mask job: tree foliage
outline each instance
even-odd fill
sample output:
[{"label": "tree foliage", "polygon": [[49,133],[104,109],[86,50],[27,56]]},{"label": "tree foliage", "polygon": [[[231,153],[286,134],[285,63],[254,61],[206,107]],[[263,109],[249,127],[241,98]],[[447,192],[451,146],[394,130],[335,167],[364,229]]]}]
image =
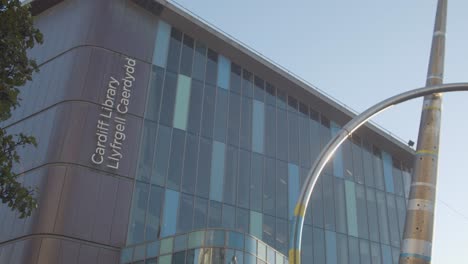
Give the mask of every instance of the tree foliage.
[{"label": "tree foliage", "polygon": [[[19,87],[30,81],[34,72],[39,70],[35,61],[27,57],[27,50],[33,48],[36,43],[42,43],[42,35],[39,30],[34,27],[33,23],[33,19],[28,5],[22,5],[21,0],[0,0],[0,126],[6,120],[11,117],[12,110],[19,106]],[[0,127],[0,198],[2,202],[7,204],[12,210],[16,210],[19,214],[20,219],[30,215],[33,209],[37,207],[37,203],[34,197],[34,190],[23,186],[19,181],[19,175],[14,172],[14,165],[20,162],[20,157],[17,151],[20,147],[25,147],[28,145],[36,146],[36,141],[34,137],[25,135],[21,133],[10,135],[5,127]]]}]

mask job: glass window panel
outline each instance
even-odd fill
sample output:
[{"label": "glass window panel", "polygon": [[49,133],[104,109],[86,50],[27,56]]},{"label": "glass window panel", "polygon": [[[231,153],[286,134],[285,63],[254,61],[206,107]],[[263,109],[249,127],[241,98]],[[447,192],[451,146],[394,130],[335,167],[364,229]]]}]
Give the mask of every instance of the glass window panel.
[{"label": "glass window panel", "polygon": [[193,230],[205,228],[206,226],[207,220],[207,216],[208,200],[203,198],[195,197],[194,215],[193,222]]},{"label": "glass window panel", "polygon": [[145,183],[139,182],[137,181],[135,186],[134,195],[132,203],[132,209],[129,228],[129,232],[127,240],[127,245],[135,244],[138,243],[143,242],[144,238],[145,214],[147,208],[147,204],[149,192],[149,185]]},{"label": "glass window panel", "polygon": [[222,204],[218,202],[214,201],[210,201],[209,206],[210,204],[209,214],[209,218],[208,227],[217,228],[221,227],[222,213]]},{"label": "glass window panel", "polygon": [[190,194],[194,194],[195,190],[196,182],[197,164],[198,156],[198,137],[191,134],[187,133],[185,149],[185,154],[184,159],[185,159],[183,168],[182,183],[181,187],[182,191]]},{"label": "glass window panel", "polygon": [[222,220],[222,227],[223,227],[229,230],[234,230],[235,228],[235,207],[224,204],[223,203]]},{"label": "glass window panel", "polygon": [[375,186],[375,182],[373,170],[373,158],[371,146],[368,143],[364,142],[363,151],[363,169],[366,186],[373,187]]},{"label": "glass window panel", "polygon": [[[205,239],[205,246],[213,246],[224,247],[225,243],[225,232],[222,230],[209,230],[206,232]],[[219,262],[214,262],[217,263],[221,263]]]},{"label": "glass window panel", "polygon": [[209,187],[211,171],[211,165],[212,143],[208,140],[200,137],[200,147],[199,152],[198,169],[197,178],[196,193],[197,195],[208,198],[209,196]]},{"label": "glass window panel", "polygon": [[353,165],[352,144],[350,140],[346,140],[342,145],[343,165],[343,174],[345,178],[345,179],[349,180],[354,181],[354,170]]},{"label": "glass window panel", "polygon": [[371,250],[371,252],[372,264],[382,264],[382,262],[380,248],[379,244],[371,242],[370,246]]},{"label": "glass window panel", "polygon": [[383,167],[383,163],[380,149],[374,146],[373,149],[373,163],[375,183],[377,189],[384,190],[384,182]]},{"label": "glass window panel", "polygon": [[228,232],[227,247],[236,249],[243,250],[244,248],[244,236],[242,233],[232,232]]},{"label": "glass window panel", "polygon": [[348,262],[348,253],[347,236],[342,234],[336,233],[337,247],[337,259],[338,259],[337,263],[343,264],[347,264]]},{"label": "glass window panel", "polygon": [[331,231],[326,230],[325,233],[326,254],[326,263],[329,264],[337,264],[338,262],[337,256],[336,239],[336,233]]},{"label": "glass window panel", "polygon": [[194,48],[194,39],[189,36],[185,34],[184,34],[183,38],[182,53],[180,69],[180,73],[181,73],[187,76],[191,76],[192,71],[192,67]]},{"label": "glass window panel", "polygon": [[285,220],[278,218],[276,220],[276,249],[284,255],[287,255],[288,249],[288,222]]},{"label": "glass window panel", "polygon": [[298,108],[298,103],[297,99],[291,96],[288,96],[288,110],[293,111],[291,112],[296,112]]},{"label": "glass window panel", "polygon": [[192,77],[202,81],[204,80],[205,73],[206,67],[206,49],[205,45],[199,42],[196,42],[196,47],[194,57],[193,68]]},{"label": "glass window panel", "polygon": [[265,162],[265,174],[263,180],[263,212],[272,216],[276,215],[276,207],[275,203],[276,193],[276,164],[274,159],[267,158]]},{"label": "glass window panel", "polygon": [[167,71],[166,70],[166,75],[165,79],[164,88],[161,107],[160,118],[160,123],[168,126],[172,126],[173,122],[172,123],[173,117],[174,107],[176,95],[177,74]]},{"label": "glass window panel", "polygon": [[179,190],[181,182],[182,171],[183,165],[184,150],[185,140],[185,132],[177,129],[173,129],[171,149],[168,178],[167,185],[170,189]]},{"label": "glass window panel", "polygon": [[149,243],[146,247],[147,255],[146,257],[149,258],[155,257],[159,255],[159,241],[154,241],[156,242]]},{"label": "glass window panel", "polygon": [[272,247],[276,246],[275,245],[275,238],[276,234],[275,229],[275,218],[271,216],[265,215],[263,215],[263,230],[262,241],[263,241]]},{"label": "glass window panel", "polygon": [[388,223],[387,212],[385,195],[383,192],[377,191],[376,193],[377,203],[378,217],[379,221],[380,233],[380,238],[382,243],[388,244],[390,243],[389,232]]},{"label": "glass window panel", "polygon": [[255,76],[254,79],[254,83],[255,87],[254,92],[254,98],[259,101],[263,102],[264,100],[265,93],[264,90],[264,80],[260,78],[257,76]]},{"label": "glass window panel", "polygon": [[263,156],[255,153],[253,153],[252,158],[252,174],[250,180],[250,209],[262,212],[262,208],[263,186],[262,182],[264,175],[264,161]]},{"label": "glass window panel", "polygon": [[167,55],[168,57],[169,38],[171,29],[170,25],[159,19],[157,27],[157,32],[155,44],[155,47],[153,55],[153,64],[157,65],[161,67],[166,67]]},{"label": "glass window panel", "polygon": [[394,264],[398,264],[399,260],[400,250],[399,248],[392,248],[392,252],[393,262]]},{"label": "glass window panel", "polygon": [[162,239],[160,243],[160,254],[163,254],[172,253],[173,249],[173,237],[169,237],[169,238]]},{"label": "glass window panel", "polygon": [[288,160],[288,141],[287,118],[286,111],[282,110],[283,109],[278,109],[277,112],[277,123],[276,121],[277,129],[277,138],[276,143],[277,149],[276,156],[280,159],[286,161]]},{"label": "glass window panel", "polygon": [[188,238],[187,235],[183,234],[185,235],[180,235],[176,237],[175,236],[174,243],[174,251],[179,251],[187,249],[187,242]]},{"label": "glass window panel", "polygon": [[[259,241],[258,240],[257,257],[260,259],[264,261],[266,261],[266,244],[263,243]],[[262,262],[260,263],[265,263],[263,262]]]},{"label": "glass window panel", "polygon": [[208,48],[207,56],[206,73],[205,82],[210,84],[212,85],[216,85],[217,76],[217,72],[218,54],[212,50]]},{"label": "glass window panel", "polygon": [[366,240],[362,240],[362,239],[359,241],[360,245],[360,254],[361,264],[371,264],[371,256],[369,246],[369,242]]},{"label": "glass window panel", "polygon": [[176,97],[175,106],[175,110],[173,122],[173,127],[183,130],[186,130],[187,126],[188,113],[191,88],[191,79],[185,75],[179,74],[178,77]]},{"label": "glass window panel", "polygon": [[399,229],[400,235],[400,239],[402,238],[404,230],[406,213],[406,201],[404,198],[396,196],[396,203],[397,209],[398,219],[400,230]]},{"label": "glass window panel", "polygon": [[174,72],[178,72],[179,68],[180,56],[181,50],[182,32],[174,28],[172,28],[171,33],[171,35],[169,43],[169,49],[167,61],[167,69],[170,70]]},{"label": "glass window panel", "polygon": [[171,264],[172,262],[172,255],[163,255],[165,256],[160,256],[159,259],[158,264]]},{"label": "glass window panel", "polygon": [[355,185],[354,183],[349,181],[345,181],[346,204],[346,208],[348,223],[348,233],[349,235],[357,237],[358,235],[357,208],[356,203]]},{"label": "glass window panel", "polygon": [[387,194],[386,197],[388,213],[388,217],[390,234],[391,245],[397,247],[401,246],[400,245],[400,234],[399,230],[400,230],[398,223],[398,216],[397,209],[395,201],[395,196]]},{"label": "glass window panel", "polygon": [[269,247],[267,247],[267,262],[270,263],[275,263],[275,252],[273,248]]},{"label": "glass window panel", "polygon": [[276,103],[279,108],[286,110],[287,100],[287,95],[285,91],[278,89],[277,90],[277,99]]},{"label": "glass window panel", "polygon": [[152,167],[153,157],[155,145],[157,126],[154,122],[144,121],[143,136],[140,148],[140,157],[138,163],[138,169],[137,180],[148,182],[150,181]]},{"label": "glass window panel", "polygon": [[243,233],[248,233],[249,231],[249,224],[250,218],[249,211],[245,209],[239,208],[237,208],[236,211],[236,230],[237,230]]},{"label": "glass window panel", "polygon": [[313,248],[314,262],[312,263],[326,263],[325,246],[325,238],[323,229],[317,228],[313,228],[313,240],[314,250]]},{"label": "glass window panel", "polygon": [[288,135],[289,137],[289,142],[288,146],[289,152],[289,161],[294,163],[299,164],[299,125],[298,116],[297,114],[292,112],[288,112],[288,120],[289,126],[288,124],[289,131]]},{"label": "glass window panel", "polygon": [[323,198],[324,204],[323,202],[324,212],[324,225],[325,229],[331,230],[335,230],[335,211],[334,206],[335,208],[333,185],[334,185],[333,180],[333,176],[328,174],[326,174],[322,176]]},{"label": "glass window panel", "polygon": [[151,179],[151,183],[156,184],[161,186],[165,186],[166,177],[168,166],[169,160],[169,156],[171,137],[171,129],[165,126],[160,125],[158,131],[157,143],[155,150],[156,151],[155,156],[155,160],[153,163],[154,168],[153,171],[154,172]]},{"label": "glass window panel", "polygon": [[193,196],[185,194],[182,194],[180,201],[179,211],[178,216],[178,221],[177,232],[180,233],[184,233],[188,232],[192,230],[192,220],[193,216],[194,206]]},{"label": "glass window panel", "polygon": [[256,257],[253,255],[249,254],[245,254],[244,259],[245,257],[244,263],[247,264],[256,264],[257,262]]},{"label": "glass window panel", "polygon": [[393,165],[392,156],[386,152],[384,151],[382,152],[383,166],[383,171],[385,183],[386,191],[392,193],[394,193],[394,189],[393,174],[392,175],[393,169]]},{"label": "glass window panel", "polygon": [[375,197],[375,193],[374,189],[366,188],[367,210],[368,208],[368,221],[370,240],[377,242],[379,241],[379,228],[378,221],[377,202]]},{"label": "glass window panel", "polygon": [[302,167],[306,167],[307,168],[311,167],[313,160],[311,160],[310,139],[310,127],[309,120],[308,116],[303,116],[303,115],[299,117],[300,122],[300,126],[299,130],[300,138],[300,145],[299,143],[300,151],[300,163]]},{"label": "glass window panel", "polygon": [[[330,130],[331,123],[329,119],[325,116],[321,114],[319,130],[321,144],[321,148],[324,148],[329,141],[330,141],[331,135],[331,128]],[[332,175],[333,173],[333,165],[332,163],[328,163],[328,165],[324,167],[324,172]]]},{"label": "glass window panel", "polygon": [[241,88],[241,67],[238,65],[234,63],[231,63],[230,83],[230,90],[239,94],[240,94]]},{"label": "glass window panel", "polygon": [[264,127],[265,142],[264,144],[265,154],[270,157],[275,157],[276,155],[276,109],[275,107],[270,105],[266,105],[265,120],[265,129]]},{"label": "glass window panel", "polygon": [[218,73],[217,86],[224,89],[229,89],[229,85],[230,69],[231,64],[230,60],[225,57],[221,55],[219,55],[218,60]]},{"label": "glass window panel", "polygon": [[202,113],[203,89],[203,83],[197,80],[192,79],[191,84],[190,95],[190,99],[188,115],[187,128],[188,131],[198,135],[200,134],[200,126],[202,117]]},{"label": "glass window panel", "polygon": [[276,91],[275,87],[271,84],[267,82],[266,85],[266,97],[265,102],[269,105],[275,106],[276,104]]},{"label": "glass window panel", "polygon": [[317,182],[313,192],[311,196],[311,202],[309,203],[310,211],[308,208],[308,212],[312,217],[312,224],[315,226],[323,228],[324,226],[324,213],[323,204],[324,204],[322,196],[323,191],[322,190],[322,178],[320,178]]},{"label": "glass window panel", "polygon": [[242,94],[245,98],[246,97],[252,98],[253,94],[253,83],[252,79],[253,77],[252,73],[244,69],[243,68],[242,75]]},{"label": "glass window panel", "polygon": [[287,163],[278,160],[276,163],[276,175],[277,179],[276,184],[276,216],[281,217],[286,219],[288,216],[288,196],[287,198],[288,188],[287,184],[288,182],[288,168]]},{"label": "glass window panel", "polygon": [[210,190],[210,199],[222,202],[223,194],[224,171],[225,163],[225,144],[215,141],[213,141],[212,159],[211,166]]},{"label": "glass window panel", "polygon": [[211,85],[207,84],[205,85],[204,94],[203,108],[202,127],[202,134],[203,136],[208,138],[212,138],[213,132],[214,121],[215,101],[215,90],[216,88]]},{"label": "glass window panel", "polygon": [[393,263],[392,258],[392,254],[390,246],[381,244],[383,245],[381,245],[382,254],[383,264],[391,264]]},{"label": "glass window panel", "polygon": [[257,254],[257,240],[250,236],[246,235],[245,238],[245,251],[246,251],[255,255]]},{"label": "glass window panel", "polygon": [[410,190],[410,186],[412,181],[412,177],[411,174],[408,169],[404,169],[402,172],[403,177],[404,189],[405,193],[405,197],[409,197]]},{"label": "glass window panel", "polygon": [[359,242],[357,238],[352,237],[348,237],[349,259],[349,264],[361,264],[360,260],[359,251]]},{"label": "glass window panel", "polygon": [[242,97],[241,117],[240,138],[240,146],[246,150],[250,150],[251,148],[252,118],[252,101],[250,98]]},{"label": "glass window panel", "polygon": [[224,202],[234,205],[236,204],[237,185],[238,173],[238,149],[229,145],[227,149],[226,165],[224,183]]},{"label": "glass window panel", "polygon": [[367,208],[365,191],[365,187],[362,185],[357,184],[355,187],[356,197],[358,226],[359,237],[368,239],[369,237],[369,229],[367,218]]},{"label": "glass window panel", "polygon": [[177,219],[177,214],[179,202],[179,193],[170,189],[166,189],[164,202],[163,217],[161,232],[161,237],[164,237],[174,235],[176,231],[176,221],[173,219]]},{"label": "glass window panel", "polygon": [[250,185],[251,163],[251,156],[250,152],[245,151],[241,149],[239,159],[239,174],[237,192],[237,197],[238,199],[237,204],[241,207],[248,208],[250,203],[249,196]]},{"label": "glass window panel", "polygon": [[353,136],[352,141],[352,145],[351,143],[352,149],[353,162],[354,174],[355,180],[357,183],[364,184],[364,176],[363,161],[361,143],[361,139],[357,136]]},{"label": "glass window panel", "polygon": [[188,243],[188,247],[191,248],[199,248],[203,246],[204,244],[205,231],[196,231],[198,232],[193,232],[189,234]]},{"label": "glass window panel", "polygon": [[302,238],[301,245],[302,243],[301,250],[301,259],[303,263],[309,263],[313,262],[313,236],[312,227],[308,225],[304,225],[303,229]]},{"label": "glass window panel", "polygon": [[173,254],[172,263],[173,264],[185,264],[185,251],[181,251],[183,252],[178,252]]},{"label": "glass window panel", "polygon": [[261,240],[263,231],[262,228],[263,218],[262,220],[263,215],[262,214],[255,211],[250,211],[250,234]]},{"label": "glass window panel", "polygon": [[289,219],[292,219],[294,216],[294,212],[295,206],[297,202],[299,194],[299,169],[297,165],[290,163],[288,165],[288,210],[289,214],[288,215]]},{"label": "glass window panel", "polygon": [[151,78],[150,81],[148,95],[147,103],[145,113],[145,118],[154,121],[159,121],[159,111],[161,103],[161,99],[163,90],[164,72],[164,69],[156,66],[152,66]]},{"label": "glass window panel", "polygon": [[260,102],[261,101],[254,100],[253,103],[253,109],[252,132],[252,150],[255,152],[259,153],[263,153],[264,151],[264,146],[265,114],[265,110],[264,103]]},{"label": "glass window panel", "polygon": [[241,104],[240,106],[241,101],[241,97],[237,94],[231,92],[229,96],[229,102],[228,125],[228,143],[235,146],[239,146],[240,127],[241,117],[240,115],[241,111]]},{"label": "glass window panel", "polygon": [[335,196],[335,209],[336,227],[336,231],[342,233],[346,233],[347,227],[346,209],[344,181],[342,179],[334,178]]},{"label": "glass window panel", "polygon": [[401,165],[400,161],[393,159],[393,163],[392,172],[394,183],[395,192],[397,195],[404,196],[404,189],[402,176]]},{"label": "glass window panel", "polygon": [[[335,176],[338,177],[342,178],[344,177],[343,172],[343,144],[341,147],[337,149],[333,157],[333,171]],[[334,136],[342,129],[335,123],[333,121],[331,124],[331,135]]]},{"label": "glass window panel", "polygon": [[145,237],[146,241],[151,240],[156,240],[160,231],[160,214],[162,207],[163,196],[164,190],[158,186],[152,185],[150,191],[149,204],[146,217],[146,226]]},{"label": "glass window panel", "polygon": [[318,112],[317,112],[312,109],[310,109],[309,123],[310,127],[310,145],[311,157],[311,161],[315,161],[321,149],[320,128],[319,116]]},{"label": "glass window panel", "polygon": [[227,127],[228,113],[228,100],[229,92],[225,90],[221,89],[217,89],[216,102],[215,120],[214,133],[214,139],[215,139],[221,142],[226,142]]}]

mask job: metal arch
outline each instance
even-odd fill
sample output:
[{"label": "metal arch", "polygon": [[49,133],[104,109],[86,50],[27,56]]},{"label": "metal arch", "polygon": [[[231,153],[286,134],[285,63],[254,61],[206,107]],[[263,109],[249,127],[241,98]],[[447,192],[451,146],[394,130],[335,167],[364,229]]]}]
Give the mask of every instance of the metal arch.
[{"label": "metal arch", "polygon": [[293,223],[290,235],[289,260],[289,264],[301,264],[300,251],[304,218],[310,199],[312,192],[321,173],[327,162],[331,159],[335,152],[341,145],[352,133],[369,120],[376,115],[393,106],[412,99],[436,93],[463,91],[468,91],[468,83],[452,83],[415,89],[405,92],[399,94],[384,100],[374,105],[352,119],[334,136],[320,153],[309,172],[305,182],[302,188],[297,202],[295,206],[294,213]]}]

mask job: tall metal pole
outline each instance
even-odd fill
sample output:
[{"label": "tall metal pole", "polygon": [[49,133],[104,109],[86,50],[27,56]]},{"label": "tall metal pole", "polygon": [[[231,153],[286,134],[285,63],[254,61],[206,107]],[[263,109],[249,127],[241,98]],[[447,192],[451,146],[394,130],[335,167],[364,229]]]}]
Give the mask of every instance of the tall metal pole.
[{"label": "tall metal pole", "polygon": [[[400,264],[427,264],[431,262],[431,257],[434,222],[434,214],[438,168],[439,139],[440,133],[442,96],[439,92],[424,97],[418,139],[416,154],[414,164],[412,181],[408,203],[407,210],[404,233],[399,261]],[[426,87],[441,85],[443,82],[446,26],[447,10],[447,0],[439,0],[438,3],[426,84]]]}]

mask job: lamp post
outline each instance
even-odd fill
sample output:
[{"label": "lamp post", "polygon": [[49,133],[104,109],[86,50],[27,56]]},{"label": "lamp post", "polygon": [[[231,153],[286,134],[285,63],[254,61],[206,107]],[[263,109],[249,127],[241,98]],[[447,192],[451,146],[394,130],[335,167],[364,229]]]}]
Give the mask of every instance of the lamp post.
[{"label": "lamp post", "polygon": [[437,93],[461,91],[468,91],[468,83],[453,83],[420,88],[404,92],[384,100],[374,105],[352,119],[334,136],[320,153],[318,157],[313,164],[303,185],[297,202],[294,211],[293,223],[290,235],[289,260],[289,264],[300,264],[300,250],[303,226],[305,213],[309,203],[312,192],[320,174],[328,161],[332,158],[335,152],[348,137],[355,131],[373,117],[393,106],[407,101],[412,99]]}]

